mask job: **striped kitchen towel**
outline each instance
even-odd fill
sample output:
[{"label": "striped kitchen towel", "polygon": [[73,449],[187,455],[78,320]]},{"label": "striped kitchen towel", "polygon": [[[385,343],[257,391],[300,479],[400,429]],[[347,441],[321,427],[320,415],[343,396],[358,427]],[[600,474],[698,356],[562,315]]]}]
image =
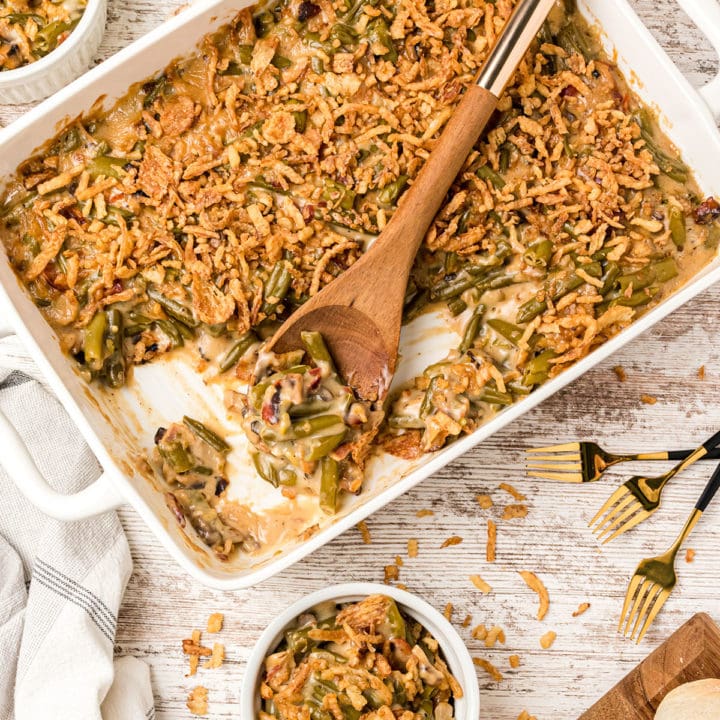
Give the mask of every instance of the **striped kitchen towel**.
[{"label": "striped kitchen towel", "polygon": [[[119,607],[132,567],[128,544],[116,514],[110,512],[85,522],[67,523],[52,520],[35,509],[14,486],[23,478],[9,479],[0,468],[0,720],[152,720],[155,714],[148,665],[130,656],[113,661],[114,640]],[[56,398],[36,380],[38,373],[13,335],[0,333],[0,407],[29,447],[39,469],[54,487],[63,492],[75,492],[96,478],[101,469]]]}]

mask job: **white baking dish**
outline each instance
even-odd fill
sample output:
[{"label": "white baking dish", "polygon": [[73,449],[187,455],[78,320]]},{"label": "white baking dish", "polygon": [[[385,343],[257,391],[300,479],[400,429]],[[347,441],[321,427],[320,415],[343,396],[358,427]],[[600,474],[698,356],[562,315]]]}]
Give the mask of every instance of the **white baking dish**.
[{"label": "white baking dish", "polygon": [[[0,414],[0,460],[32,502],[50,515],[68,520],[84,518],[129,501],[171,554],[194,577],[213,588],[232,589],[250,586],[282,570],[349,528],[559,390],[720,278],[720,259],[716,259],[691,282],[614,339],[522,401],[508,408],[474,433],[434,455],[412,463],[384,457],[371,464],[363,495],[347,500],[337,518],[327,519],[310,539],[287,542],[281,552],[239,557],[228,563],[219,562],[182,531],[166,506],[161,493],[139,461],[151,444],[154,429],[187,413],[201,419],[225,417],[220,386],[203,384],[202,377],[177,358],[137,368],[133,385],[114,397],[87,387],[61,352],[55,336],[18,281],[4,256],[0,256],[0,302],[5,301],[5,311],[106,471],[93,486],[74,496],[57,495],[40,476],[20,440]],[[662,124],[694,170],[703,193],[720,195],[720,134],[714,122],[720,118],[720,76],[698,93],[689,85],[624,0],[578,0],[581,11],[601,28],[608,52],[617,54],[618,62],[641,96],[660,110]],[[223,24],[249,2],[245,0],[219,0],[196,4],[68,86],[9,127],[0,131],[0,177],[10,175],[41,141],[53,135],[60,121],[90,108],[99,96],[105,96],[106,104],[125,93],[128,85],[164,68],[177,54],[194,47],[203,35]],[[443,355],[455,338],[444,345],[437,333],[422,332],[434,319],[425,316],[404,330],[402,344],[401,381]],[[241,449],[231,454],[231,491],[241,500],[251,499],[255,508],[278,503],[279,494],[248,470],[243,442],[236,434],[230,441]],[[720,6],[716,0],[682,0],[681,4],[707,34],[720,54]]]}]

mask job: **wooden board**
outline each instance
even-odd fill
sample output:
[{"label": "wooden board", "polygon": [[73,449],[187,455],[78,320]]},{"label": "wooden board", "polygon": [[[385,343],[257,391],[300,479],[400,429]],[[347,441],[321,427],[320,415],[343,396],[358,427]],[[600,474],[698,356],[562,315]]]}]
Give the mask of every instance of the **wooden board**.
[{"label": "wooden board", "polygon": [[720,630],[706,613],[698,613],[680,628],[583,715],[579,720],[652,720],[659,704],[668,692],[681,684],[707,678],[720,678]]}]

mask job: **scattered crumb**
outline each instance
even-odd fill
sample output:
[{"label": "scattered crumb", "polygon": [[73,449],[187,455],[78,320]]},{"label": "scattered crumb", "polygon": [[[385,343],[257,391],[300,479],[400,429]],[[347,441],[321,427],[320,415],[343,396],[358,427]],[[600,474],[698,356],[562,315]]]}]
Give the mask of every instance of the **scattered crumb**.
[{"label": "scattered crumb", "polygon": [[442,543],[441,548],[445,548],[451,546],[457,545],[463,542],[463,538],[459,536],[451,536]]},{"label": "scattered crumb", "polygon": [[489,630],[488,629],[487,635],[484,641],[487,648],[493,648],[497,642],[504,645],[506,641],[506,637],[503,629],[498,626],[495,626]]},{"label": "scattered crumb", "polygon": [[221,667],[223,663],[225,655],[225,649],[223,644],[219,643],[214,643],[211,657],[203,663],[202,667],[205,669],[216,669]]},{"label": "scattered crumb", "polygon": [[492,663],[485,659],[481,658],[473,658],[473,662],[476,666],[480,667],[486,671],[492,678],[494,680],[498,682],[503,679],[503,675],[499,671]]},{"label": "scattered crumb", "polygon": [[511,495],[519,502],[526,500],[526,496],[521,493],[511,485],[503,482],[497,487],[500,489],[505,491]]},{"label": "scattered crumb", "polygon": [[186,704],[191,713],[198,716],[202,716],[207,715],[208,709],[208,692],[207,688],[201,686],[197,686],[190,693]]},{"label": "scattered crumb", "polygon": [[557,636],[556,632],[552,631],[549,631],[543,635],[540,639],[540,644],[543,649],[549,649],[554,643]]},{"label": "scattered crumb", "polygon": [[624,368],[620,364],[612,368],[617,377],[620,382],[625,382],[627,379],[627,375]]},{"label": "scattered crumb", "polygon": [[486,625],[482,624],[475,627],[471,632],[471,636],[475,639],[482,641],[486,639],[488,632]]},{"label": "scattered crumb", "polygon": [[549,594],[544,584],[535,573],[528,571],[519,571],[519,573],[529,588],[536,592],[539,598],[539,606],[537,616],[537,620],[543,620],[549,608]]},{"label": "scattered crumb", "polygon": [[217,633],[221,631],[223,626],[224,619],[224,615],[221,613],[214,613],[209,616],[207,623],[207,632],[212,633]]},{"label": "scattered crumb", "polygon": [[421,518],[432,516],[434,515],[434,511],[429,509],[423,509],[416,512],[416,517]]},{"label": "scattered crumb", "polygon": [[199,664],[199,655],[191,655],[189,659],[189,671],[185,677],[190,677],[195,675],[197,671]]},{"label": "scattered crumb", "polygon": [[474,584],[477,589],[484,593],[488,593],[492,591],[492,587],[486,582],[478,575],[471,575],[469,578],[472,583]]},{"label": "scattered crumb", "polygon": [[397,581],[399,578],[399,570],[398,566],[393,564],[394,565],[388,565],[384,567],[384,583],[388,584],[392,581]]},{"label": "scattered crumb", "polygon": [[407,546],[408,556],[410,558],[416,558],[418,555],[419,543],[416,538],[412,538],[408,540]]},{"label": "scattered crumb", "polygon": [[395,563],[398,567],[402,567],[404,563],[402,557],[398,555],[396,555],[395,558]]},{"label": "scattered crumb", "polygon": [[640,397],[641,402],[645,404],[652,405],[656,404],[657,402],[657,398],[653,396],[646,394],[642,394]]},{"label": "scattered crumb", "polygon": [[396,586],[399,589],[403,590],[407,590],[408,589],[406,585],[403,583],[397,583]]},{"label": "scattered crumb", "polygon": [[518,717],[517,720],[537,720],[536,716],[532,716],[525,710],[523,710]]},{"label": "scattered crumb", "polygon": [[465,628],[469,627],[472,621],[472,616],[469,614],[467,614],[464,619],[462,623],[462,627]]},{"label": "scattered crumb", "polygon": [[511,668],[515,669],[519,667],[520,665],[520,657],[516,654],[514,654],[509,656],[509,664]]},{"label": "scattered crumb", "polygon": [[706,376],[706,372],[704,364],[698,369],[697,373],[698,377],[700,380],[704,380]]},{"label": "scattered crumb", "polygon": [[476,499],[482,509],[485,510],[491,508],[493,505],[493,501],[489,495],[476,495]]},{"label": "scattered crumb", "polygon": [[452,621],[452,617],[454,609],[453,603],[449,602],[448,602],[445,607],[443,613],[444,617],[450,622]]},{"label": "scattered crumb", "polygon": [[695,549],[688,548],[685,555],[685,559],[687,563],[692,563],[694,560],[696,553]]},{"label": "scattered crumb", "polygon": [[487,535],[486,558],[487,562],[494,563],[496,558],[497,532],[496,523],[492,520],[488,520],[487,527]]},{"label": "scattered crumb", "polygon": [[572,612],[572,617],[578,617],[586,612],[592,605],[588,602],[584,602],[579,605],[576,611]]},{"label": "scattered crumb", "polygon": [[188,655],[205,656],[209,656],[213,653],[210,648],[200,645],[201,634],[199,630],[194,630],[191,639],[184,639],[182,642],[182,648],[184,653]]},{"label": "scattered crumb", "polygon": [[528,513],[528,509],[526,505],[518,504],[511,504],[513,505],[506,506],[503,512],[502,519],[505,520],[509,520],[526,517]]},{"label": "scattered crumb", "polygon": [[365,521],[362,521],[357,524],[357,528],[360,532],[364,544],[371,544],[372,540],[369,528]]}]

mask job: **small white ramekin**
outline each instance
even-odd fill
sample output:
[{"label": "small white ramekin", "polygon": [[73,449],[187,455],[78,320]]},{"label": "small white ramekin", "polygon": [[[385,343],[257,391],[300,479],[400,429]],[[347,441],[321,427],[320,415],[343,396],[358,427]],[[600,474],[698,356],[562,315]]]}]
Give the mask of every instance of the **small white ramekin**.
[{"label": "small white ramekin", "polygon": [[87,69],[101,42],[104,32],[106,17],[106,0],[89,0],[81,18],[74,30],[62,44],[43,58],[13,70],[0,71],[0,103],[17,104],[33,102],[47,97],[68,84],[78,77]]},{"label": "small white ramekin", "polygon": [[437,640],[450,670],[463,688],[464,696],[455,702],[455,720],[478,720],[480,716],[480,703],[479,688],[475,669],[469,651],[456,631],[443,615],[426,602],[407,592],[394,587],[375,583],[359,582],[331,586],[304,597],[282,612],[262,633],[251,654],[245,671],[240,702],[240,717],[244,720],[256,720],[260,706],[259,686],[265,658],[281,641],[284,630],[299,616],[320,603],[332,600],[339,603],[355,602],[373,594],[384,594],[394,599],[405,613],[420,622]]}]

